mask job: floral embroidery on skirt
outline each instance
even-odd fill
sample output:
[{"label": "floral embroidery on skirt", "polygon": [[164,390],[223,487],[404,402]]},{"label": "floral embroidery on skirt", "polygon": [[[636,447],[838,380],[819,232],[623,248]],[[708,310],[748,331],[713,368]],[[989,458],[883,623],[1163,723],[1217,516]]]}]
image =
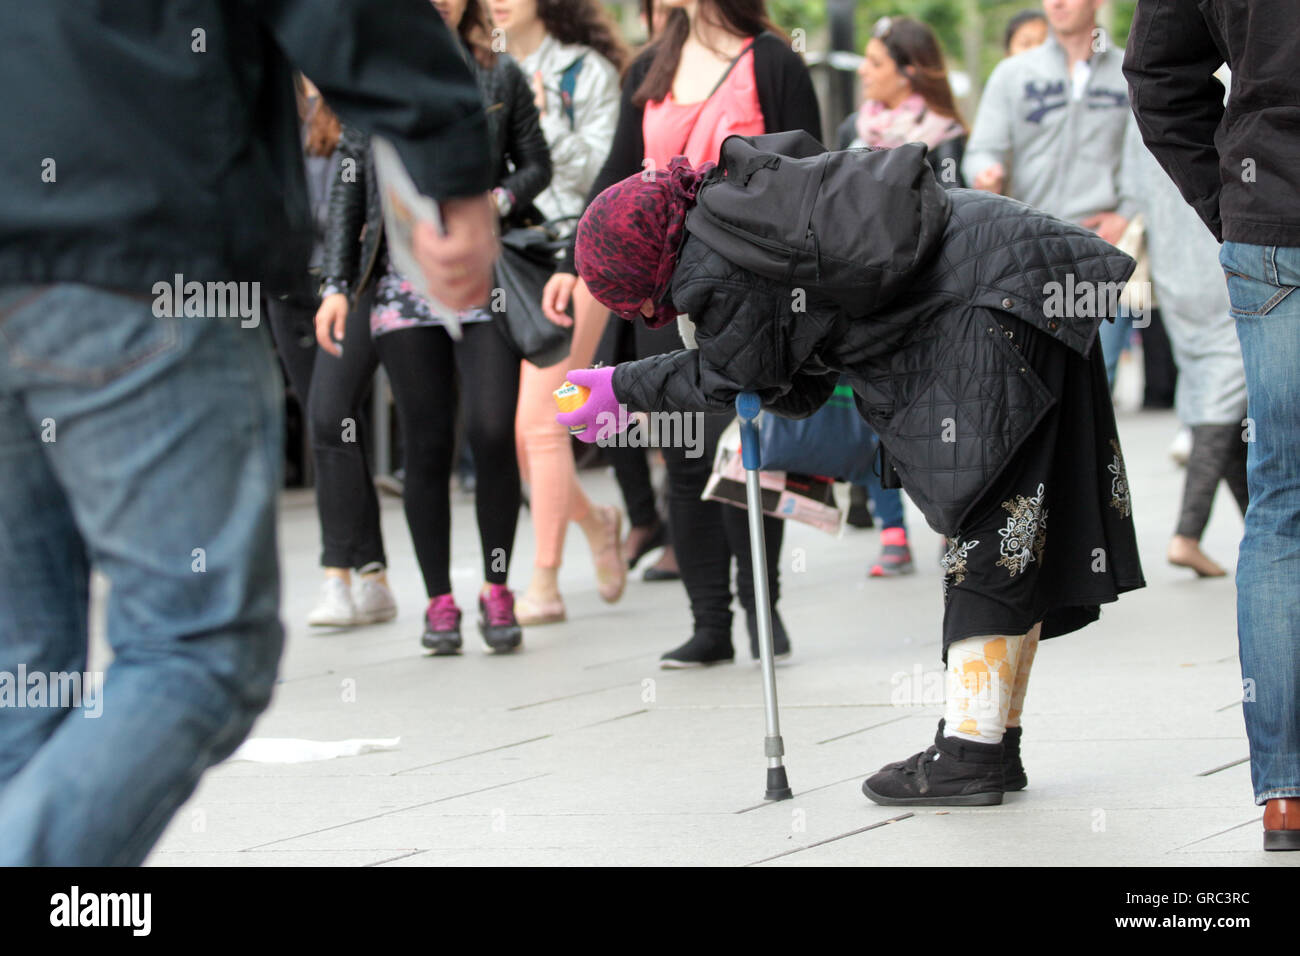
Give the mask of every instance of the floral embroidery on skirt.
[{"label": "floral embroidery on skirt", "polygon": [[953,540],[941,560],[941,567],[943,571],[943,593],[946,601],[950,584],[959,584],[964,581],[968,572],[968,558],[972,550],[980,544],[980,540],[972,540],[961,542]]},{"label": "floral embroidery on skirt", "polygon": [[1125,466],[1120,448],[1117,440],[1111,438],[1110,445],[1114,453],[1112,462],[1108,467],[1108,471],[1112,474],[1110,506],[1118,511],[1121,518],[1127,518],[1131,513],[1131,502]]},{"label": "floral embroidery on skirt", "polygon": [[1002,507],[1011,514],[1004,528],[999,530],[1001,558],[996,562],[998,566],[1006,567],[1012,576],[1022,573],[1033,562],[1041,559],[1045,544],[1047,511],[1043,506],[1044,486],[1041,482],[1037,487],[1035,495],[1028,497],[1016,495],[1014,499],[1002,502]]}]

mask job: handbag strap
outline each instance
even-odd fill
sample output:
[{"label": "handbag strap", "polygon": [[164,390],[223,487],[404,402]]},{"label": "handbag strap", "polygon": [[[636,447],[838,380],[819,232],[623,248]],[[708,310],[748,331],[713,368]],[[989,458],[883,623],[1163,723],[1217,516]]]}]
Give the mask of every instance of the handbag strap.
[{"label": "handbag strap", "polygon": [[724,84],[737,64],[754,46],[757,37],[751,39],[731,61],[706,98],[701,103],[683,141],[678,153],[684,154],[700,118],[708,103]]}]

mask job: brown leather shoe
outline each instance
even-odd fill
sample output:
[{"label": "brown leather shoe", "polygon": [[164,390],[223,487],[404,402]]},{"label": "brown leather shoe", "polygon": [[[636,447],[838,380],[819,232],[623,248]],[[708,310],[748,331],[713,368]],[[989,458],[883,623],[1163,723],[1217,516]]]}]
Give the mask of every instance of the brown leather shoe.
[{"label": "brown leather shoe", "polygon": [[1300,850],[1300,798],[1280,798],[1267,800],[1263,818],[1264,828],[1264,850]]}]

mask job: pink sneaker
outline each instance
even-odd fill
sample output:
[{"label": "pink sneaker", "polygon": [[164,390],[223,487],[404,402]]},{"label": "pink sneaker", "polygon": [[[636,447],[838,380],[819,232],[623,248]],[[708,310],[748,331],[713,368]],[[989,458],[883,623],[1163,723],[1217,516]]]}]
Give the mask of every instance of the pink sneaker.
[{"label": "pink sneaker", "polygon": [[882,530],[881,536],[882,550],[876,563],[871,566],[868,573],[870,577],[891,577],[915,572],[905,529],[900,527],[892,527]]},{"label": "pink sneaker", "polygon": [[491,584],[487,595],[480,594],[479,601],[480,616],[478,624],[481,635],[487,648],[496,653],[508,653],[517,649],[522,641],[522,630],[515,615],[513,594],[506,585]]},{"label": "pink sneaker", "polygon": [[426,625],[421,640],[422,646],[433,651],[435,656],[460,654],[462,644],[460,625],[462,613],[456,604],[452,593],[447,593],[432,599],[426,612]]}]

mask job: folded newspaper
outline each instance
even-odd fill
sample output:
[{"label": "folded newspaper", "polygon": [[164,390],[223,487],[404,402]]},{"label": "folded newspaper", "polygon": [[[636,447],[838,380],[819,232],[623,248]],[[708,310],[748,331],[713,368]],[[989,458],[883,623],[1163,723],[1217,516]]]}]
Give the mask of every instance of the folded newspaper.
[{"label": "folded newspaper", "polygon": [[[834,493],[834,482],[826,478],[784,472],[764,470],[759,472],[761,505],[764,513],[777,518],[795,520],[837,537],[843,533],[846,513],[838,507]],[[746,473],[740,452],[740,433],[738,425],[733,421],[720,437],[713,470],[700,497],[747,509]]]},{"label": "folded newspaper", "polygon": [[393,269],[409,281],[414,289],[428,302],[431,312],[444,323],[449,335],[458,341],[462,334],[460,312],[445,305],[433,296],[413,252],[413,237],[416,226],[422,222],[431,225],[440,236],[444,230],[439,208],[435,200],[420,193],[410,178],[396,148],[382,137],[374,136],[371,143],[376,177],[383,210],[387,247]]}]

